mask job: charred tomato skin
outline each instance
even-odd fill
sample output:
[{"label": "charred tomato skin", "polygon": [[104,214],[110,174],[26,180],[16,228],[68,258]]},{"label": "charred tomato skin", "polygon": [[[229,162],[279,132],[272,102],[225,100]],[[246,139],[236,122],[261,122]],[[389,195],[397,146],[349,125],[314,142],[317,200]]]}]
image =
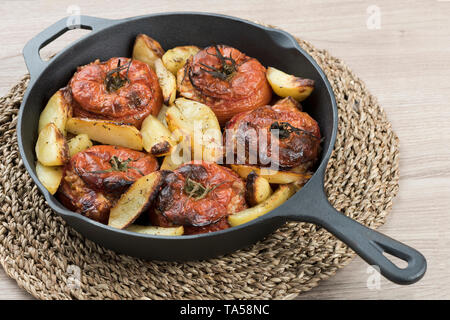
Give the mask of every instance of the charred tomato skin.
[{"label": "charred tomato skin", "polygon": [[[103,145],[97,145],[76,154],[70,160],[75,171],[89,186],[95,190],[102,191],[109,193],[122,193],[137,179],[158,169],[159,165],[155,157],[149,154],[122,147]],[[112,161],[113,157],[122,162],[129,160],[126,164],[127,170],[121,171],[114,170]]]},{"label": "charred tomato skin", "polygon": [[[260,106],[268,104],[271,100],[272,96],[272,90],[266,78],[266,69],[259,61],[246,55],[238,50],[229,46],[222,45],[208,47],[200,51],[188,60],[186,64],[179,72],[178,77],[181,79],[180,84],[180,94],[186,97],[208,105],[213,110],[222,126],[237,113],[255,109]],[[234,72],[230,72],[229,76],[224,79],[210,73],[214,70],[223,70],[223,62],[218,55],[218,49],[221,55],[226,58],[233,58],[236,67]],[[231,69],[232,62],[229,59],[224,62],[228,65],[227,69]]]},{"label": "charred tomato skin", "polygon": [[[305,112],[300,111],[297,107],[282,102],[271,106],[263,106],[251,111],[241,113],[233,117],[225,126],[224,143],[231,146],[231,150],[227,151],[233,153],[234,157],[238,152],[238,146],[245,146],[245,163],[262,166],[274,165],[278,166],[281,170],[286,170],[306,164],[311,164],[315,162],[319,156],[321,136],[319,127],[317,122]],[[274,128],[279,128],[279,133],[278,137],[272,134]],[[278,156],[272,156],[271,151],[278,149]],[[258,141],[265,135],[266,140]],[[283,128],[289,129],[283,132]]]},{"label": "charred tomato skin", "polygon": [[[103,223],[107,223],[109,216],[109,211],[123,192],[125,192],[132,183],[142,176],[150,173],[158,169],[158,162],[153,156],[126,148],[106,145],[96,145],[74,155],[66,165],[64,169],[64,175],[57,194],[58,199],[67,207],[73,211],[80,213],[92,219]],[[117,163],[121,163],[122,166],[117,167]],[[114,168],[121,168],[122,170],[114,170]]]},{"label": "charred tomato skin", "polygon": [[[68,88],[71,94],[73,116],[84,118],[109,120],[121,123],[133,125],[139,128],[146,117],[151,114],[156,116],[160,110],[163,102],[162,92],[155,72],[144,63],[137,60],[121,57],[115,57],[104,62],[96,61],[87,65],[80,67],[69,82]],[[105,80],[108,73],[117,68],[119,59],[123,67],[129,64],[129,68],[120,69],[120,74],[123,84],[117,90],[108,90],[108,86]],[[117,72],[113,75],[117,76]]]},{"label": "charred tomato skin", "polygon": [[[181,225],[191,227],[203,227],[216,223],[230,214],[240,211],[246,208],[245,197],[245,184],[239,176],[229,169],[216,164],[202,161],[194,161],[183,165],[172,173],[167,175],[166,180],[157,198],[154,210],[159,216],[151,218],[153,222],[159,225],[168,225],[166,224]],[[191,195],[186,191],[186,187],[189,181],[194,181],[210,191],[200,198]]]}]

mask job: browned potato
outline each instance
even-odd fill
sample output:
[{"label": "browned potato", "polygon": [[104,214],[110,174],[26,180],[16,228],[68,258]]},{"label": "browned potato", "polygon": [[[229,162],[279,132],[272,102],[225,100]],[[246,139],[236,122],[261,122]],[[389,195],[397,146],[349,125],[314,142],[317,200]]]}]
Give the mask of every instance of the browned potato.
[{"label": "browned potato", "polygon": [[173,74],[176,75],[179,69],[181,69],[189,58],[194,55],[201,50],[199,47],[190,45],[192,46],[181,46],[175,47],[169,50],[163,55],[162,60],[167,69]]},{"label": "browned potato", "polygon": [[152,69],[156,68],[154,64],[157,59],[161,59],[164,54],[164,51],[159,42],[148,36],[143,34],[139,34],[136,38],[132,54],[132,58],[143,62],[149,65]]},{"label": "browned potato", "polygon": [[68,146],[65,140],[63,135],[54,123],[48,123],[41,131],[39,134],[35,149],[36,155],[38,160],[42,165],[47,166],[58,166],[62,165],[67,161],[69,157],[68,152]]},{"label": "browned potato", "polygon": [[51,97],[43,111],[42,111],[39,119],[38,130],[39,134],[45,126],[49,123],[53,122],[56,126],[65,137],[66,133],[66,129],[65,128],[66,122],[71,112],[69,104],[67,103],[61,90],[60,90]]},{"label": "browned potato", "polygon": [[87,134],[79,134],[68,141],[69,154],[70,158],[77,153],[89,148],[92,147],[93,143],[92,142]]},{"label": "browned potato", "polygon": [[307,181],[312,175],[305,173],[298,173],[290,171],[278,171],[267,168],[262,168],[254,166],[246,165],[234,165],[234,164],[230,167],[244,179],[253,171],[258,175],[266,179],[269,183],[276,184],[283,184],[298,183],[302,181]]},{"label": "browned potato", "polygon": [[253,207],[244,210],[235,214],[228,216],[228,221],[231,226],[236,226],[240,225],[257,218],[273,210],[278,207],[291,197],[297,190],[297,188],[290,184],[285,184],[279,186],[277,190],[268,198],[263,202]]},{"label": "browned potato", "polygon": [[314,81],[310,79],[306,79],[287,74],[279,70],[272,67],[268,67],[266,75],[267,79],[273,90],[276,94],[282,97],[286,97],[290,96],[299,101],[303,101],[310,95],[314,88]]},{"label": "browned potato", "polygon": [[175,227],[166,227],[150,226],[132,225],[128,227],[125,230],[144,234],[154,235],[171,236],[179,236],[183,235],[184,231],[184,227],[183,226]]},{"label": "browned potato", "polygon": [[254,206],[264,201],[272,194],[272,190],[269,183],[266,179],[258,175],[253,171],[247,175],[246,182],[246,200],[249,205]]},{"label": "browned potato", "polygon": [[38,162],[36,164],[36,172],[37,176],[40,181],[44,186],[52,195],[55,194],[58,189],[63,176],[63,167],[57,166],[45,166]]},{"label": "browned potato", "polygon": [[179,98],[175,100],[175,105],[170,107],[165,114],[169,129],[178,142],[187,138],[191,141],[192,159],[197,160],[201,160],[213,162],[217,161],[222,155],[222,135],[219,123],[213,111],[207,106],[201,103],[183,98]]},{"label": "browned potato", "polygon": [[120,229],[124,229],[130,225],[139,217],[141,213],[147,209],[158,193],[163,181],[164,172],[160,171],[155,171],[136,180],[131,186],[120,198],[116,204],[111,210],[108,225]]},{"label": "browned potato", "polygon": [[169,129],[160,122],[156,117],[150,115],[142,122],[141,132],[140,130],[142,136],[144,149],[155,156],[164,156],[170,154],[172,149],[176,144]]},{"label": "browned potato", "polygon": [[116,123],[109,121],[96,119],[76,118],[70,118],[66,124],[66,130],[74,134],[87,134],[91,140],[97,141],[104,144],[115,145],[130,148],[136,150],[143,150],[143,145],[142,136],[137,128],[133,126]]},{"label": "browned potato", "polygon": [[159,113],[158,114],[157,119],[166,127],[168,127],[166,120],[166,113],[169,108],[167,105],[162,105],[162,106]]},{"label": "browned potato", "polygon": [[156,59],[154,62],[154,67],[163,95],[165,105],[170,105],[174,102],[176,95],[177,90],[176,83],[176,79],[174,75],[170,71],[166,69],[161,59]]}]

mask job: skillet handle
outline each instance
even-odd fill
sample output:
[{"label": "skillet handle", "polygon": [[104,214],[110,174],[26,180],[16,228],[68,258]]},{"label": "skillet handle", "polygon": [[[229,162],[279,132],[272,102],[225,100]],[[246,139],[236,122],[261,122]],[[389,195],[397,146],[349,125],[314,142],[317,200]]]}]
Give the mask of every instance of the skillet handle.
[{"label": "skillet handle", "polygon": [[[303,195],[302,200],[306,200],[302,207],[307,208],[308,212],[299,212],[298,205],[291,207],[289,211],[294,214],[288,216],[289,220],[309,222],[322,226],[350,247],[362,258],[371,265],[379,268],[381,274],[388,279],[398,284],[411,284],[416,282],[422,278],[426,272],[427,264],[425,257],[418,251],[400,242],[367,227],[348,217],[338,211],[329,203],[324,191],[322,184],[313,185],[306,185],[304,189],[308,189]],[[387,253],[403,260],[408,263],[407,267],[403,269],[398,267],[385,256],[383,252]],[[321,188],[322,201],[317,201],[317,189]]]},{"label": "skillet handle", "polygon": [[79,23],[76,25],[72,23],[71,17],[63,18],[47,28],[28,41],[23,50],[23,56],[31,77],[33,79],[38,76],[48,63],[48,61],[43,61],[40,56],[39,51],[44,47],[62,35],[69,30],[78,28],[81,29],[96,31],[115,23],[118,20],[113,20],[81,15],[76,17]]}]

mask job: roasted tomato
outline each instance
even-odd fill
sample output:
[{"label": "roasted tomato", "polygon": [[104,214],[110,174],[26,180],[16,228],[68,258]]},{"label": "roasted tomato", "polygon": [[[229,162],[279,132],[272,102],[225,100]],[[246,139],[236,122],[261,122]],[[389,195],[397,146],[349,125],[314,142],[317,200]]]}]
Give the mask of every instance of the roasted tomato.
[{"label": "roasted tomato", "polygon": [[188,60],[186,64],[177,74],[177,80],[180,93],[184,97],[198,101],[207,105],[214,111],[221,125],[223,125],[236,114],[246,111],[251,110],[269,103],[272,96],[272,90],[266,78],[266,69],[254,58],[248,57],[243,53],[231,47],[223,45],[215,45],[202,50]]},{"label": "roasted tomato", "polygon": [[[289,99],[284,99],[272,106],[265,106],[234,116],[226,125],[223,143],[228,145],[227,152],[239,156],[236,158],[248,164],[254,164],[262,166],[275,165],[283,169],[290,169],[295,167],[313,164],[317,159],[319,154],[321,137],[319,127],[316,121],[306,113],[301,111],[301,106],[296,107]],[[276,151],[278,155],[272,155],[272,151]],[[274,130],[278,130],[278,137],[276,135]],[[227,155],[228,160],[231,155]]]},{"label": "roasted tomato", "polygon": [[182,225],[187,227],[188,231],[192,233],[200,233],[223,229],[228,227],[227,223],[219,222],[230,214],[246,209],[245,196],[245,185],[241,178],[231,170],[213,163],[194,161],[183,165],[168,175],[154,206],[150,213],[150,219],[154,225],[165,226]]},{"label": "roasted tomato", "polygon": [[152,155],[148,155],[144,153],[121,147],[102,145],[97,145],[76,154],[71,159],[65,168],[65,173],[58,192],[58,198],[70,209],[102,223],[107,223],[110,209],[114,204],[122,193],[135,181],[140,177],[150,173],[158,169],[158,162]]},{"label": "roasted tomato", "polygon": [[105,62],[96,61],[79,68],[69,83],[69,89],[72,99],[73,113],[74,117],[80,117],[110,120],[133,125],[140,128],[143,120],[150,114],[156,116],[161,108],[163,100],[162,93],[156,74],[145,63],[127,58],[112,58]]}]

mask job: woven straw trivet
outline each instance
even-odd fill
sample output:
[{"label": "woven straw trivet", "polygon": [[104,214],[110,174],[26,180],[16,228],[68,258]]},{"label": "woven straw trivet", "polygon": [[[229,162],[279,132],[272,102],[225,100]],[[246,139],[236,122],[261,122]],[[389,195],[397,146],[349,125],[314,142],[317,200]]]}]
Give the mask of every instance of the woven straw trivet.
[{"label": "woven straw trivet", "polygon": [[[318,285],[319,281],[330,277],[340,268],[349,263],[354,256],[353,251],[325,230],[307,223],[289,223],[265,239],[249,248],[218,258],[205,261],[183,263],[149,262],[114,253],[84,238],[71,228],[47,206],[42,196],[24,168],[17,148],[16,127],[18,110],[29,79],[27,75],[0,100],[0,148],[1,152],[0,179],[1,212],[0,217],[0,261],[7,274],[32,295],[42,299],[207,299],[270,299],[291,298]],[[398,138],[392,130],[384,112],[362,82],[342,61],[298,38],[299,44],[317,61],[326,74],[334,90],[339,110],[339,125],[336,145],[328,166],[325,185],[331,203],[343,213],[372,228],[376,228],[383,224],[398,189]],[[81,282],[78,287],[73,279],[75,265],[81,272]]]}]

